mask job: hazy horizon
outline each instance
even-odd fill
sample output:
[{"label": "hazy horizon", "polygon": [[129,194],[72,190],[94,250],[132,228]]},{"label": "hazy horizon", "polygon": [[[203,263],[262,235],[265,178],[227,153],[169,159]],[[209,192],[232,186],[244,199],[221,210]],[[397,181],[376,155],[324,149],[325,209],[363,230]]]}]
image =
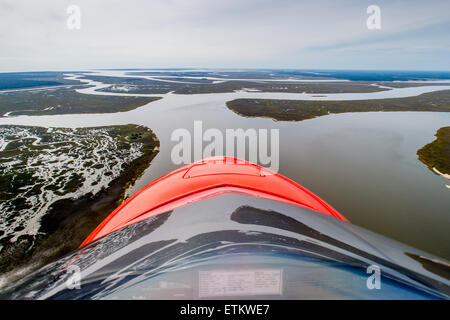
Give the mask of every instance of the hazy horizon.
[{"label": "hazy horizon", "polygon": [[[170,68],[340,70],[439,71],[450,71],[450,20],[448,16],[450,2],[435,0],[427,1],[347,0],[338,2],[329,0],[314,2],[289,0],[271,1],[267,0],[221,1],[192,0],[188,2],[179,0],[167,1],[156,0],[104,1],[58,1],[44,0],[33,2],[22,0],[0,0],[0,72],[88,70],[97,69],[135,69]],[[368,17],[367,8],[375,3],[380,9],[381,29],[371,30],[366,25]],[[68,29],[67,22],[72,15],[67,10],[72,4],[80,8],[80,29]]]},{"label": "hazy horizon", "polygon": [[102,68],[66,68],[44,69],[39,69],[33,70],[29,69],[25,70],[9,71],[0,71],[0,73],[15,73],[38,72],[68,72],[75,71],[73,72],[92,71],[111,71],[118,70],[116,71],[151,70],[192,70],[201,71],[202,69],[211,71],[216,70],[232,71],[247,70],[258,70],[262,71],[267,70],[281,70],[304,71],[358,71],[381,72],[385,71],[394,72],[450,72],[450,69],[367,69],[345,68],[280,68],[274,67],[270,68],[258,67],[225,67],[227,68],[219,67],[192,67],[188,66],[186,67],[158,67],[130,67]]}]

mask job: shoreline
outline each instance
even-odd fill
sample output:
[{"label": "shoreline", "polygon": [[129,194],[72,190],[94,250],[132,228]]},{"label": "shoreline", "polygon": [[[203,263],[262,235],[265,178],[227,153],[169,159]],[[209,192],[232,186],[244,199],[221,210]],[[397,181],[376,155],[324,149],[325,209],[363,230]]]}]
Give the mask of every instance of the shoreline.
[{"label": "shoreline", "polygon": [[[438,129],[435,135],[436,139],[429,143],[424,146],[417,151],[417,155],[420,161],[426,165],[431,172],[442,177],[450,182],[450,125],[446,127],[442,127]],[[450,189],[450,183],[449,184],[445,184],[446,188]]]},{"label": "shoreline", "polygon": [[144,154],[127,165],[123,173],[113,180],[104,188],[95,195],[89,193],[75,199],[61,199],[52,204],[47,213],[42,217],[39,232],[36,236],[26,235],[20,236],[15,243],[5,243],[0,255],[0,287],[7,286],[10,282],[35,271],[45,265],[60,258],[76,249],[89,234],[115,209],[124,201],[128,190],[151,164],[152,161],[159,151],[159,141],[154,132],[147,128],[150,132],[151,142],[143,147]]},{"label": "shoreline", "polygon": [[434,112],[450,112],[450,90],[445,90],[429,93],[425,93],[416,97],[383,99],[378,100],[338,101],[301,101],[285,99],[286,100],[258,99],[237,99],[226,102],[226,107],[230,110],[239,115],[245,117],[253,117],[270,118],[276,121],[301,121],[331,114],[347,113],[354,112],[397,112],[419,111]]},{"label": "shoreline", "polygon": [[[91,96],[97,99],[108,97],[149,98],[153,100],[142,105],[131,108],[117,109],[111,111],[97,110],[68,110],[62,111],[54,109],[25,112],[18,110],[4,113],[0,117],[0,124],[22,124],[20,120],[26,117],[31,119],[43,116],[57,117],[59,116],[87,114],[97,115],[112,114],[125,114],[139,110],[146,106],[150,105],[155,112],[160,112],[163,107],[174,105],[178,108],[187,107],[193,104],[206,103],[216,103],[221,100],[226,106],[238,100],[261,100],[282,103],[288,101],[310,104],[333,104],[340,103],[353,104],[368,103],[377,105],[394,100],[399,102],[405,99],[420,99],[424,96],[432,94],[441,94],[450,91],[450,86],[442,85],[434,86],[432,81],[423,86],[399,88],[368,93],[330,93],[318,94],[279,92],[238,91],[223,93],[177,94],[171,92],[163,94],[142,94],[107,92],[97,91],[110,85],[101,82],[83,78],[86,73],[76,74],[65,73],[65,80],[78,80],[83,87],[75,90],[78,94]],[[112,75],[107,72],[96,72],[95,76],[113,76],[119,78],[127,78],[132,76],[121,73]],[[423,109],[412,108],[404,111],[443,111],[432,108]],[[135,77],[146,78],[145,76],[133,76]],[[356,110],[347,110],[351,113]],[[377,111],[379,110],[364,110],[368,111]],[[390,111],[389,109],[380,111]]]},{"label": "shoreline", "polygon": [[[450,174],[446,174],[442,173],[434,167],[433,166],[432,170],[439,175],[446,179],[450,181]],[[446,188],[450,189],[450,184],[445,184]]]}]

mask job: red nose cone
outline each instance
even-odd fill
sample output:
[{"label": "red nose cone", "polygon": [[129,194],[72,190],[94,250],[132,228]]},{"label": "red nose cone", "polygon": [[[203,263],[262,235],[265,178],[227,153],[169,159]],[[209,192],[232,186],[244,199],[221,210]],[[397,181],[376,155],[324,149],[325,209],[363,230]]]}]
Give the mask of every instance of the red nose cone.
[{"label": "red nose cone", "polygon": [[307,189],[287,178],[250,162],[228,157],[214,157],[199,161],[176,170],[158,179],[145,187],[126,201],[109,215],[85,240],[80,246],[83,246],[101,237],[126,226],[148,218],[200,200],[227,192],[240,193],[287,203],[307,208],[348,222],[348,220],[332,207]]}]

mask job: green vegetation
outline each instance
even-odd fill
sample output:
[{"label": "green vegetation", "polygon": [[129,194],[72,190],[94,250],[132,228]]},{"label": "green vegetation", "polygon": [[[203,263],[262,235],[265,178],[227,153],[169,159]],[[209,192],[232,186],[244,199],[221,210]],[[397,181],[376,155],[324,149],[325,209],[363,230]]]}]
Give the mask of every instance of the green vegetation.
[{"label": "green vegetation", "polygon": [[74,89],[62,88],[54,88],[50,89],[38,89],[27,91],[8,92],[0,93],[0,117],[9,111],[14,115],[43,115],[64,114],[87,113],[111,113],[123,111],[129,111],[161,98],[155,97],[133,97],[111,96],[91,95],[78,93]]},{"label": "green vegetation", "polygon": [[[412,83],[386,81],[376,82],[369,80],[362,80],[366,77],[356,81],[340,82],[313,82],[317,80],[335,80],[337,79],[325,74],[320,76],[309,73],[300,73],[292,74],[271,70],[252,70],[233,72],[229,71],[211,72],[178,72],[174,71],[154,72],[131,72],[127,75],[146,76],[151,76],[152,78],[119,77],[91,75],[83,75],[84,79],[89,79],[112,85],[98,91],[141,94],[158,94],[167,93],[172,91],[177,94],[229,93],[243,88],[265,92],[308,93],[365,93],[388,90],[388,89],[375,86],[374,83],[384,86],[393,87],[411,87],[416,86],[439,85],[435,83]],[[297,82],[291,80],[307,80],[312,82]],[[275,80],[277,81],[265,81],[260,79]],[[168,82],[163,80],[178,81],[176,82]],[[217,80],[207,79],[208,76]],[[227,81],[234,78],[239,80]],[[162,76],[171,76],[166,79]]]},{"label": "green vegetation", "polygon": [[358,112],[383,111],[427,111],[450,112],[450,90],[444,90],[435,92],[423,94],[416,97],[386,99],[374,100],[340,101],[308,101],[286,100],[254,99],[238,99],[227,102],[227,107],[231,110],[240,115],[248,117],[266,117],[281,121],[299,121],[313,118],[333,113]]},{"label": "green vegetation", "polygon": [[417,153],[420,161],[427,165],[430,170],[437,174],[433,169],[434,168],[440,172],[444,174],[450,174],[450,126],[448,127],[443,127],[438,130],[436,134],[436,140],[424,146],[423,148],[419,149]]},{"label": "green vegetation", "polygon": [[227,81],[219,83],[210,83],[200,79],[196,80],[188,79],[170,79],[172,80],[192,82],[193,83],[171,83],[167,82],[153,81],[153,84],[149,84],[149,80],[140,84],[138,82],[132,83],[120,83],[120,85],[115,85],[99,90],[107,92],[123,92],[139,94],[153,94],[166,93],[172,91],[177,94],[193,94],[216,93],[228,93],[245,88],[265,92],[307,93],[346,93],[353,92],[360,93],[382,91],[387,90],[363,82],[333,83],[301,83],[289,81],[283,82]]},{"label": "green vegetation", "polygon": [[215,84],[187,85],[174,91],[175,93],[184,94],[215,93],[222,93],[231,92],[245,88],[253,90],[257,90],[263,92],[274,92],[297,93],[326,93],[373,92],[387,90],[373,86],[366,83],[300,83],[285,81],[287,82],[260,82],[238,81],[229,81]]},{"label": "green vegetation", "polygon": [[[71,129],[67,128],[48,128],[20,126],[0,126],[0,147],[7,145],[0,153],[0,214],[2,218],[0,225],[0,273],[9,272],[16,268],[29,267],[30,272],[76,249],[81,243],[103,219],[124,201],[126,191],[142,174],[159,151],[159,140],[151,130],[143,126],[129,124],[129,125]],[[10,142],[22,142],[15,144],[18,148],[9,148]]]}]

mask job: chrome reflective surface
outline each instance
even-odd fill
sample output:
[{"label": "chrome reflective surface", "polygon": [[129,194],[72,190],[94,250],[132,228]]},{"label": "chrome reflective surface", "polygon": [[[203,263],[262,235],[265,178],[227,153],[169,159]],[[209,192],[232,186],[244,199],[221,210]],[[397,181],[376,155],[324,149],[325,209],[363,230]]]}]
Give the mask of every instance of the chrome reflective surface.
[{"label": "chrome reflective surface", "polygon": [[[40,270],[1,292],[0,298],[9,299],[242,299],[448,299],[450,295],[450,273],[449,262],[384,237],[359,227],[311,210],[274,201],[237,194],[223,194],[164,213],[119,230],[81,248],[72,254]],[[366,273],[369,265],[380,269],[380,289],[368,289],[367,282],[372,273]]]}]

